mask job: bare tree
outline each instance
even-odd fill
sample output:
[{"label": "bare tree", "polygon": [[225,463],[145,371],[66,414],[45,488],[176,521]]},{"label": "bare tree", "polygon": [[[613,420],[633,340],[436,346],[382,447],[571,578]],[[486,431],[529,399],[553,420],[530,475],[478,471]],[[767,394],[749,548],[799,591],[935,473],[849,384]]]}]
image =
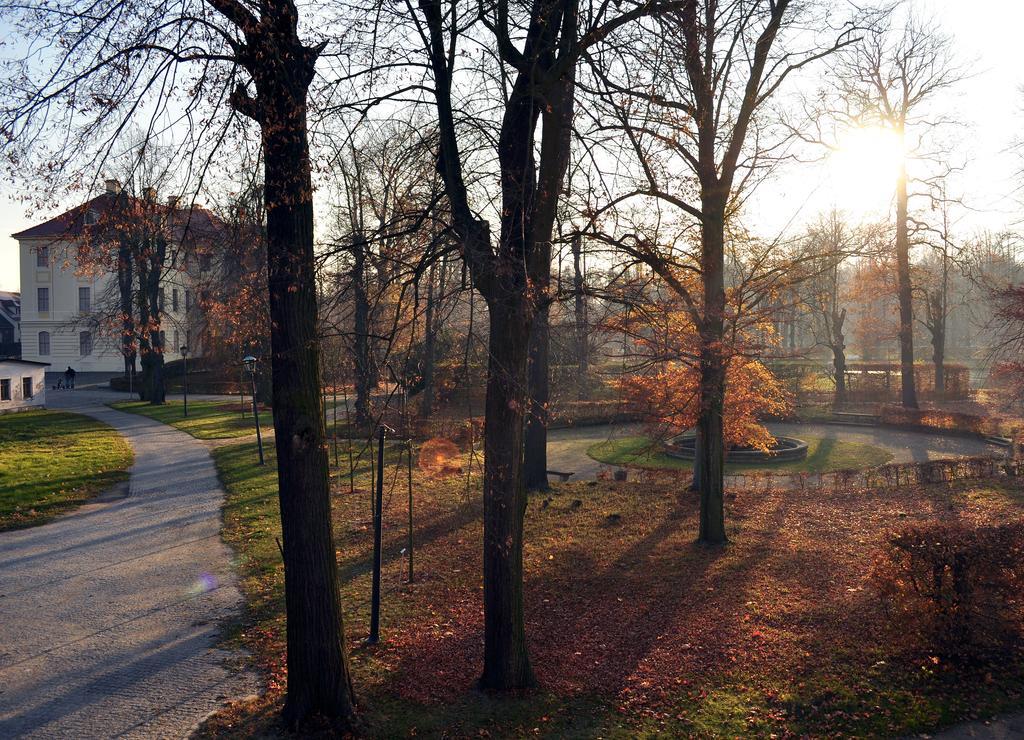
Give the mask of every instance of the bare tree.
[{"label": "bare tree", "polygon": [[866,228],[854,228],[848,225],[841,213],[833,209],[810,227],[802,250],[807,260],[803,267],[806,277],[797,290],[801,306],[810,313],[814,343],[831,352],[835,387],[835,404],[842,404],[846,401],[847,334],[849,330],[844,295],[844,285],[848,260],[873,248],[875,235]]},{"label": "bare tree", "polygon": [[[604,56],[590,55],[609,114],[594,126],[612,132],[612,142],[627,140],[641,174],[636,185],[603,209],[590,208],[595,229],[607,212],[637,200],[651,203],[657,228],[666,230],[661,209],[673,210],[678,220],[688,220],[695,232],[681,254],[651,235],[650,229],[633,223],[625,234],[604,235],[630,256],[649,265],[682,300],[700,336],[700,395],[695,472],[700,491],[700,542],[725,543],[723,402],[729,358],[726,271],[727,232],[745,197],[777,161],[786,137],[772,137],[770,103],[791,74],[852,42],[852,25],[831,28],[822,16],[801,24],[801,13],[789,2],[724,2],[686,0],[674,14],[656,17]],[[800,31],[810,24],[828,29],[828,38],[807,50]],[[700,276],[697,287],[685,276]]]},{"label": "bare tree", "polygon": [[[937,94],[948,89],[960,80],[962,75],[952,59],[951,38],[939,32],[935,24],[910,15],[900,29],[876,28],[867,33],[862,43],[852,47],[843,55],[835,77],[839,91],[848,104],[851,119],[861,125],[877,125],[893,132],[908,155],[920,149],[924,134],[940,123],[941,119],[928,109]],[[918,400],[914,381],[913,308],[910,256],[911,243],[910,192],[906,158],[902,158],[897,176],[895,200],[895,246],[899,311],[899,336],[903,406],[918,408]]]},{"label": "bare tree", "polygon": [[[681,2],[595,3],[581,9],[578,0],[536,0],[515,6],[503,0],[487,7],[470,9],[439,0],[419,0],[418,31],[432,71],[431,86],[439,136],[438,166],[451,215],[451,226],[476,288],[488,303],[489,349],[484,450],[484,584],[485,644],[482,686],[495,689],[516,689],[534,683],[526,650],[522,590],[522,542],[525,507],[524,420],[529,404],[529,361],[533,339],[547,341],[532,330],[550,303],[551,240],[569,154],[575,103],[576,73],[581,55],[605,42],[611,35],[640,18],[679,10]],[[470,143],[482,140],[480,147],[496,154],[500,198],[486,192],[477,203],[494,214],[500,232],[492,238],[491,222],[474,207],[474,194],[486,188],[471,174],[481,155]],[[529,453],[531,480],[546,474],[545,452],[538,433]],[[484,49],[482,69],[461,64],[466,45]],[[487,86],[488,113],[472,115],[480,84]],[[536,378],[546,380],[546,352],[534,352]],[[543,431],[545,408],[534,406],[535,431]],[[470,92],[463,107],[457,95]],[[495,108],[500,122],[488,117]]]},{"label": "bare tree", "polygon": [[353,712],[353,696],[344,637],[331,518],[326,448],[320,405],[320,378],[313,246],[314,228],[308,128],[309,92],[325,42],[307,43],[299,32],[300,8],[291,0],[268,0],[254,5],[241,0],[111,0],[99,8],[92,2],[73,0],[58,5],[42,0],[0,5],[4,20],[23,36],[25,50],[41,44],[51,49],[50,64],[35,64],[34,52],[5,66],[0,92],[6,154],[36,162],[57,178],[72,176],[74,167],[93,177],[126,125],[149,114],[141,128],[154,139],[170,119],[182,133],[183,168],[202,178],[214,148],[221,145],[240,114],[258,126],[262,145],[275,429],[287,608],[288,692],[283,715],[293,725],[315,712],[346,722]]}]

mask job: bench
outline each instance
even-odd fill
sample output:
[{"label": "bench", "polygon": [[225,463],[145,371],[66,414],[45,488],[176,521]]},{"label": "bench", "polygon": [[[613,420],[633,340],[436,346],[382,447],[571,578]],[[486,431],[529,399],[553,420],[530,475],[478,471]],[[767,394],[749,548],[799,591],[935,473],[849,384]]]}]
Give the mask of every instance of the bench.
[{"label": "bench", "polygon": [[880,421],[880,416],[876,414],[857,412],[837,412],[832,413],[833,420],[838,423],[858,425],[877,425]]},{"label": "bench", "polygon": [[556,476],[559,480],[559,482],[567,482],[570,477],[574,475],[574,472],[565,472],[561,471],[547,470],[546,473],[549,476]]}]

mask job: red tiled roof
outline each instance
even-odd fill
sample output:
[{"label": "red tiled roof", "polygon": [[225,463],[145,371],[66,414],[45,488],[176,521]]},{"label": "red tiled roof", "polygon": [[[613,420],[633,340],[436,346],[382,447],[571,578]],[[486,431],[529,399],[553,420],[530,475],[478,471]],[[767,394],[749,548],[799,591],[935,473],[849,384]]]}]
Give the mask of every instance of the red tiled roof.
[{"label": "red tiled roof", "polygon": [[[85,215],[93,210],[99,218],[111,211],[120,196],[135,199],[134,196],[106,192],[54,218],[11,235],[15,239],[49,238],[54,239],[69,239],[81,236],[85,226]],[[186,234],[194,239],[211,238],[225,224],[214,214],[199,205],[189,207],[177,207],[173,209],[174,238],[180,241]],[[165,212],[171,212],[171,207],[166,205],[155,206]]]}]

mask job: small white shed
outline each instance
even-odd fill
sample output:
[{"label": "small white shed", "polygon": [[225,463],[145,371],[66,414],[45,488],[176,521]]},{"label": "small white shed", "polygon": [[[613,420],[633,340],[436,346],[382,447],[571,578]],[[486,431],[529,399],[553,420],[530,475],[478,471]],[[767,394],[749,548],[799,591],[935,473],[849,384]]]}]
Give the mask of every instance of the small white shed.
[{"label": "small white shed", "polygon": [[0,413],[16,411],[45,406],[45,370],[51,364],[17,359],[0,359]]}]

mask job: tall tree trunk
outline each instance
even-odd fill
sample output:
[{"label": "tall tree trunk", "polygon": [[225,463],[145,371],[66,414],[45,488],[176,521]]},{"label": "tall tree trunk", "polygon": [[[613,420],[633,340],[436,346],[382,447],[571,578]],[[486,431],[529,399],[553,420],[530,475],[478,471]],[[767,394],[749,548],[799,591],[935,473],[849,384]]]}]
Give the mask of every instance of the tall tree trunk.
[{"label": "tall tree trunk", "polygon": [[355,709],[344,631],[332,524],[326,438],[322,413],[314,251],[314,221],[307,126],[306,100],[319,50],[305,47],[297,37],[297,10],[291,4],[265,9],[259,28],[246,30],[248,42],[255,45],[248,70],[256,82],[257,99],[251,99],[242,87],[235,90],[231,103],[259,122],[263,144],[273,409],[285,580],[288,685],[282,718],[293,727],[315,713],[334,719],[346,727]]},{"label": "tall tree trunk", "polygon": [[522,534],[526,503],[524,460],[524,422],[529,399],[528,366],[532,325],[536,311],[537,291],[531,291],[529,258],[534,244],[534,210],[537,185],[533,143],[539,110],[530,94],[531,82],[521,74],[517,79],[504,114],[498,147],[502,184],[502,212],[500,242],[497,251],[505,269],[489,280],[475,270],[474,281],[482,285],[489,312],[489,365],[485,406],[484,537],[484,612],[485,630],[484,667],[480,685],[486,689],[505,690],[531,686],[535,683],[527,654],[522,599]]},{"label": "tall tree trunk", "polygon": [[[557,207],[569,161],[575,93],[575,66],[565,76],[554,83],[543,101],[534,97],[533,104],[542,108],[543,126],[541,145],[541,160],[531,221],[533,244],[528,246],[528,271],[537,295],[537,305],[532,328],[529,377],[530,405],[525,441],[525,474],[527,487],[532,490],[548,489],[547,468],[547,435],[550,407],[550,347],[549,302],[552,244]],[[576,1],[555,0],[556,4],[561,2],[566,7],[546,10],[544,14],[563,12],[567,38],[575,39],[577,6]]]},{"label": "tall tree trunk", "polygon": [[[550,382],[550,341],[549,308],[546,303],[538,309],[534,321],[530,341],[528,381],[530,393],[524,445],[525,485],[530,490],[547,490],[549,486],[547,475],[547,429],[549,420]],[[546,252],[550,260],[550,243]]]},{"label": "tall tree trunk", "polygon": [[124,359],[125,377],[130,378],[134,373],[136,355],[135,342],[136,326],[135,328],[134,273],[134,262],[132,254],[130,239],[122,237],[119,244],[117,268],[117,276],[119,295],[119,308],[121,315],[121,351]]},{"label": "tall tree trunk", "polygon": [[945,394],[944,364],[948,313],[949,269],[948,240],[948,227],[945,222],[946,210],[944,206],[944,218],[942,264],[942,282],[936,299],[935,324],[937,331],[933,333],[933,348],[934,378],[935,390],[937,394]]},{"label": "tall tree trunk", "polygon": [[913,319],[912,296],[912,288],[909,259],[908,208],[907,176],[905,164],[902,164],[897,184],[896,243],[897,271],[897,288],[899,308],[899,336],[901,371],[901,398],[903,406],[909,408],[919,408],[914,377]]},{"label": "tall tree trunk", "polygon": [[485,471],[484,488],[484,574],[485,652],[481,687],[495,690],[507,690],[532,686],[535,682],[527,653],[523,606],[522,551],[524,518],[527,500],[523,476],[523,441],[530,326],[527,304],[521,296],[508,295],[499,300],[489,300],[490,331],[484,448]]},{"label": "tall tree trunk", "polygon": [[154,352],[151,343],[151,335],[148,329],[150,321],[149,309],[145,289],[145,270],[141,266],[138,271],[139,287],[137,298],[139,317],[139,347],[141,371],[141,377],[137,390],[140,400],[148,402],[151,389],[151,370]]},{"label": "tall tree trunk", "polygon": [[426,419],[432,415],[434,400],[434,376],[436,335],[435,316],[435,297],[436,263],[432,263],[428,273],[428,280],[426,301],[423,370],[423,387],[420,403],[420,415]]},{"label": "tall tree trunk", "polygon": [[371,422],[370,403],[370,395],[373,384],[372,376],[373,372],[370,354],[369,332],[370,310],[366,286],[366,252],[368,247],[360,234],[353,246],[353,256],[352,281],[354,301],[354,361],[356,377],[355,382],[355,424],[361,429],[368,427]]},{"label": "tall tree trunk", "polygon": [[582,401],[588,397],[589,389],[589,341],[587,333],[586,299],[584,277],[582,269],[582,238],[577,234],[573,239],[571,245],[573,260],[574,320],[578,373],[577,398]]},{"label": "tall tree trunk", "polygon": [[[502,193],[500,242],[492,247],[487,223],[476,217],[469,205],[451,98],[451,76],[444,35],[445,24],[439,0],[418,0],[429,35],[428,49],[434,77],[439,139],[438,169],[444,179],[455,231],[462,242],[462,254],[472,273],[474,285],[487,300],[490,318],[489,359],[485,423],[484,504],[484,664],[481,687],[506,691],[535,684],[526,649],[522,596],[522,534],[526,503],[523,473],[523,427],[527,396],[527,370],[531,329],[536,309],[547,301],[546,290],[538,290],[550,277],[550,253],[536,248],[539,240],[549,242],[560,186],[568,158],[569,133],[558,120],[572,107],[558,105],[536,76],[554,64],[558,49],[576,44],[576,12],[542,0],[534,1],[523,54],[532,61],[518,72],[504,111],[498,145]],[[538,189],[534,149],[537,119],[543,110],[546,119],[541,147],[541,185]],[[571,87],[571,80],[561,79],[556,85]],[[559,27],[566,40],[559,43]]]},{"label": "tall tree trunk", "polygon": [[143,266],[139,268],[140,296],[140,308],[142,332],[148,336],[148,347],[142,358],[143,374],[143,383],[147,401],[153,405],[163,405],[166,401],[166,390],[164,372],[164,344],[161,332],[161,310],[159,294],[163,262],[162,253],[166,250],[161,238],[155,238],[144,248]]},{"label": "tall tree trunk", "polygon": [[698,434],[700,508],[699,541],[708,544],[720,544],[726,541],[724,514],[724,398],[726,387],[726,360],[723,347],[726,298],[724,280],[724,240],[725,208],[724,197],[704,197],[703,202],[701,273],[704,303],[704,315],[701,328]]},{"label": "tall tree trunk", "polygon": [[831,345],[833,353],[833,360],[835,376],[835,404],[841,404],[846,401],[846,371],[845,336],[843,329],[847,313],[845,308],[840,311],[833,311]]},{"label": "tall tree trunk", "polygon": [[934,371],[934,389],[936,394],[943,394],[945,390],[944,365],[946,329],[946,319],[944,307],[944,298],[941,291],[936,291],[929,296],[931,304],[929,311],[931,315],[928,327],[931,335],[933,367]]}]

